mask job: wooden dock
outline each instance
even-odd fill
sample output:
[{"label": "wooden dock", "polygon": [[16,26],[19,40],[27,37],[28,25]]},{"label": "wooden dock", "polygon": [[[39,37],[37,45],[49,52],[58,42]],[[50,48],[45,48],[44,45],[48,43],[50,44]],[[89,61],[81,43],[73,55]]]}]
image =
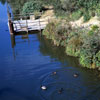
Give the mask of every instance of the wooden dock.
[{"label": "wooden dock", "polygon": [[[8,22],[9,31],[11,35],[14,35],[16,33],[26,32],[27,33],[31,31],[40,31],[40,33],[42,29],[43,30],[49,22],[49,18],[45,18],[43,19],[44,18],[40,19],[42,18],[38,19],[33,19],[35,18],[32,19],[33,16],[34,18],[34,14],[32,13],[26,13],[25,15],[21,14],[13,14],[11,9],[9,5],[9,1],[7,0],[7,8]],[[38,17],[40,17],[39,15]]]},{"label": "wooden dock", "polygon": [[22,18],[24,17],[20,18],[20,21],[18,17],[18,20],[14,20],[11,18],[11,14],[9,12],[8,14],[8,22],[9,30],[11,35],[15,33],[22,32],[27,32],[28,33],[30,31],[40,31],[44,29],[49,22],[49,19],[38,19],[34,20],[30,19],[24,19]]}]

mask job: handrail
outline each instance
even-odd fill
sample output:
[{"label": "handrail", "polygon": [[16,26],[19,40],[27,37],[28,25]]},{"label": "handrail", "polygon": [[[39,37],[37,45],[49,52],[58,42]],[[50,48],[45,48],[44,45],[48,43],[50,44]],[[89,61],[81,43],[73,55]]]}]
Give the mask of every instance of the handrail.
[{"label": "handrail", "polygon": [[29,13],[21,14],[17,14],[13,13],[13,15],[34,15],[34,13]]}]

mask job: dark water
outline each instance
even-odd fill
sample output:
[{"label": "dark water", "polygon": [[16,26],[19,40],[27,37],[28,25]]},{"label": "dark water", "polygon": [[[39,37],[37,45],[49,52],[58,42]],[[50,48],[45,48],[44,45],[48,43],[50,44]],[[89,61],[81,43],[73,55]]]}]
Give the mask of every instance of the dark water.
[{"label": "dark water", "polygon": [[[43,38],[36,34],[33,34],[29,35],[29,39],[22,39],[22,36],[16,36],[15,39],[15,43],[16,43],[14,48],[12,48],[13,40],[11,44],[11,38],[8,30],[7,21],[6,6],[0,4],[0,100],[100,100],[100,76],[97,71],[89,70],[81,67],[78,63],[77,59],[72,57],[66,56],[64,52],[64,48],[58,47],[53,46],[52,42]],[[45,91],[41,90],[41,85],[43,85],[47,86],[47,90]],[[80,75],[76,78],[74,78],[73,75],[74,73],[78,73]],[[62,88],[63,88],[63,90],[61,94],[57,92]],[[50,74],[53,72],[55,71],[58,73],[55,75]]]}]

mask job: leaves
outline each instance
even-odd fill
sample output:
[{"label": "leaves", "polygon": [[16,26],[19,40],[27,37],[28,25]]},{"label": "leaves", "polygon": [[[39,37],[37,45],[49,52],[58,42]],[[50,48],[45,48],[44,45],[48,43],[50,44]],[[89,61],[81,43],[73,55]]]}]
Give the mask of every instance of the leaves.
[{"label": "leaves", "polygon": [[42,8],[41,2],[34,0],[35,1],[26,2],[23,7],[22,12],[24,14],[29,13],[33,13],[35,11],[40,11]]}]

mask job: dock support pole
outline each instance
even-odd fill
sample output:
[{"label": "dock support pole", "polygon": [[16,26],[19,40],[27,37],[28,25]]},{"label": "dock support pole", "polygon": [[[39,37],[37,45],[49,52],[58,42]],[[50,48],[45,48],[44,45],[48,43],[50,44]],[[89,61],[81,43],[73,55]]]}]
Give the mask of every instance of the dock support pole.
[{"label": "dock support pole", "polygon": [[39,18],[39,26],[40,32],[40,36],[42,36],[41,26],[41,22]]},{"label": "dock support pole", "polygon": [[12,14],[8,13],[8,22],[10,34],[13,35],[14,33],[14,29],[13,24],[11,20],[11,15]]},{"label": "dock support pole", "polygon": [[10,34],[13,35],[14,33],[13,22],[12,24],[11,20],[9,20],[9,26]]}]

